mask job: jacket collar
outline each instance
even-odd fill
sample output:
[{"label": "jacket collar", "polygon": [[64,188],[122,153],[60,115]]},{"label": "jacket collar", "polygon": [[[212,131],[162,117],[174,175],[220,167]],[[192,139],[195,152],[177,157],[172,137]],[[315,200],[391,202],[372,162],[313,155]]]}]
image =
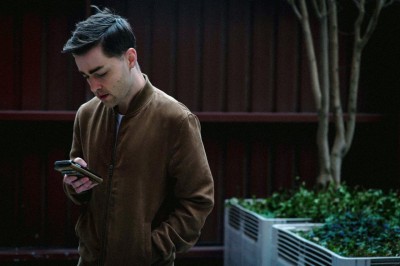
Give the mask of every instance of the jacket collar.
[{"label": "jacket collar", "polygon": [[[131,101],[128,108],[126,115],[125,114],[126,117],[133,116],[140,112],[141,109],[149,102],[154,91],[153,87],[149,80],[147,75],[143,74],[144,77],[146,82],[144,86],[138,93]],[[115,113],[118,113],[118,106],[117,106],[113,108]]]}]

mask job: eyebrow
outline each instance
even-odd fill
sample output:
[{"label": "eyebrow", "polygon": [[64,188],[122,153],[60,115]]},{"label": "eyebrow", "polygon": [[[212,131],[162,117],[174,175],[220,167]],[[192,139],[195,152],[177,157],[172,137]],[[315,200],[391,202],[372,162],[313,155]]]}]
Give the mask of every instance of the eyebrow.
[{"label": "eyebrow", "polygon": [[105,66],[99,66],[91,70],[89,70],[89,74],[92,74],[97,71],[104,67]]},{"label": "eyebrow", "polygon": [[[105,66],[99,66],[94,68],[90,70],[89,69],[89,74],[92,74],[103,68]],[[80,71],[83,75],[87,75],[87,74],[81,71]]]}]

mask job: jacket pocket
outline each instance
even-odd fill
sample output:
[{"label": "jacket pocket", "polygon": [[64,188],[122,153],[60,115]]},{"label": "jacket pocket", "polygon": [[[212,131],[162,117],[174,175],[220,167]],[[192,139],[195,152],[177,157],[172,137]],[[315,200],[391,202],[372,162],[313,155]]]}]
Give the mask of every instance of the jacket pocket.
[{"label": "jacket pocket", "polygon": [[96,231],[92,223],[92,218],[88,210],[84,210],[81,214],[76,224],[75,229],[76,234],[79,239],[79,245],[78,250],[81,258],[88,262],[92,262],[98,260],[99,250],[99,240],[96,234]]},{"label": "jacket pocket", "polygon": [[84,210],[79,216],[75,226],[75,232],[77,237],[79,238],[81,237],[80,233],[81,229],[80,229],[82,226],[83,220],[86,219],[87,214],[87,210]]}]

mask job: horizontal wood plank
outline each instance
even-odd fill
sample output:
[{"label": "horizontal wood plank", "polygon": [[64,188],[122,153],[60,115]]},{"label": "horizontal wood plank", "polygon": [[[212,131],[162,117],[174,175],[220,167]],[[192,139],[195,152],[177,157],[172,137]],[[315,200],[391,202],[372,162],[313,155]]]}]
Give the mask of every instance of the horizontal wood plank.
[{"label": "horizontal wood plank", "polygon": [[[54,261],[65,260],[77,260],[79,256],[77,249],[73,248],[11,248],[9,249],[4,249],[0,250],[0,262],[23,261],[31,261],[44,260],[48,261],[50,260]],[[185,253],[181,253],[177,254],[177,259],[184,258],[191,258],[195,259],[198,258],[223,258],[223,246],[196,246],[191,249]]]},{"label": "horizontal wood plank", "polygon": [[[213,122],[246,123],[292,123],[314,123],[318,121],[317,115],[314,113],[273,113],[251,112],[194,112],[199,118],[201,122]],[[73,121],[76,113],[75,111],[18,111],[10,110],[8,111],[0,111],[0,121],[4,120],[33,121]],[[381,122],[385,119],[385,115],[381,114],[368,114],[357,114],[357,122],[366,123],[376,123]]]}]

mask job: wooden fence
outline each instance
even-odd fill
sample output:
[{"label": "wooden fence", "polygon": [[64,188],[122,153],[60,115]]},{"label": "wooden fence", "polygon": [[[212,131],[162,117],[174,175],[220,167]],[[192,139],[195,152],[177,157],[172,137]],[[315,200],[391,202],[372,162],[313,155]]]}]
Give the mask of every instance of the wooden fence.
[{"label": "wooden fence", "polygon": [[[301,32],[298,23],[286,1],[244,0],[213,0],[191,1],[166,0],[104,1],[97,0],[51,1],[9,0],[0,2],[0,48],[3,52],[0,62],[0,79],[2,83],[2,95],[0,102],[1,153],[0,158],[2,189],[0,196],[1,221],[0,226],[0,247],[75,247],[77,243],[73,229],[79,210],[66,199],[61,188],[61,176],[52,169],[54,160],[67,157],[71,140],[74,111],[91,96],[70,55],[60,53],[76,22],[84,18],[90,11],[89,5],[109,6],[129,19],[137,35],[139,62],[143,71],[148,74],[153,84],[181,101],[199,116],[201,121],[203,138],[216,186],[216,207],[207,222],[199,245],[219,246],[223,244],[223,217],[224,199],[231,197],[264,197],[282,188],[291,188],[303,180],[312,186],[316,175],[315,132],[317,119],[314,111]],[[354,145],[345,161],[343,177],[348,184],[388,188],[399,187],[399,137],[398,120],[400,41],[399,4],[384,11],[379,25],[364,54],[359,105],[360,111]],[[348,79],[351,42],[351,31],[345,22],[341,32],[341,75],[344,86]],[[343,17],[351,17],[345,5]]]}]

